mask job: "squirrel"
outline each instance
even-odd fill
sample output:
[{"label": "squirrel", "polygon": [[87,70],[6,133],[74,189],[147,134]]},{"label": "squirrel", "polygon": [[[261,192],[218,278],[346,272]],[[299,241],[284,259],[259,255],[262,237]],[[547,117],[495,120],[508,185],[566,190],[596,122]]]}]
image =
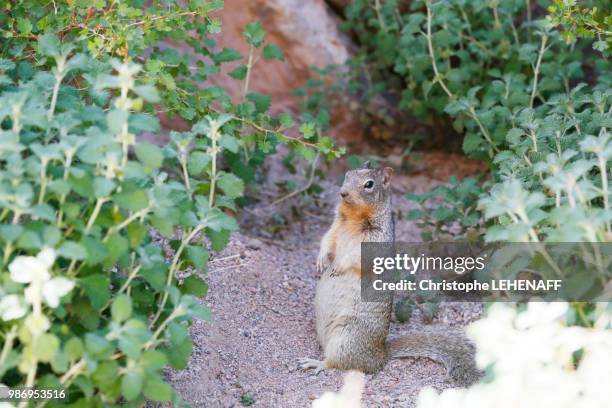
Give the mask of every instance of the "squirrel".
[{"label": "squirrel", "polygon": [[393,169],[389,167],[372,169],[366,164],[363,168],[347,172],[340,193],[341,199],[336,209],[334,221],[322,240],[316,267],[322,275],[316,287],[315,304],[317,338],[323,349],[325,358],[321,361],[308,358],[298,359],[299,367],[305,370],[314,369],[316,374],[325,369],[357,370],[367,373],[379,372],[390,358],[415,357],[426,357],[442,363],[451,377],[460,385],[468,385],[480,377],[474,361],[474,348],[461,330],[454,330],[429,328],[393,339],[387,339],[391,318],[393,300],[392,295],[379,302],[361,302],[361,242],[394,242],[394,223],[392,215],[390,182]]}]

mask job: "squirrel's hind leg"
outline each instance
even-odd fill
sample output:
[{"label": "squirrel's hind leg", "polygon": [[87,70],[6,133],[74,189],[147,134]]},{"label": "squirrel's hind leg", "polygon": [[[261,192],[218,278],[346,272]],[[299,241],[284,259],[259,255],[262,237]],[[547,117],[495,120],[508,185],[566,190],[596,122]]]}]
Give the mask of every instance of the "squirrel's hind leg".
[{"label": "squirrel's hind leg", "polygon": [[298,367],[303,370],[307,370],[311,369],[314,370],[314,374],[317,375],[325,369],[329,368],[325,360],[321,361],[321,360],[312,359],[308,358],[299,358],[298,361]]}]

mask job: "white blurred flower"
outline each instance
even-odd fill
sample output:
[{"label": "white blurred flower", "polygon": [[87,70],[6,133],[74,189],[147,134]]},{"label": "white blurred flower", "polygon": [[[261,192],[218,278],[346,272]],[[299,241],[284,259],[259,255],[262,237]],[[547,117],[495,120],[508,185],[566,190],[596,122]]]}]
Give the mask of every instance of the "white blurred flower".
[{"label": "white blurred flower", "polygon": [[74,282],[66,278],[62,277],[57,277],[50,280],[43,285],[42,291],[43,299],[50,307],[55,308],[59,305],[59,299],[70,291],[74,286]]},{"label": "white blurred flower", "polygon": [[326,392],[319,398],[312,402],[312,408],[361,408],[361,398],[365,385],[365,376],[363,373],[356,371],[349,371],[345,376],[343,385],[338,393],[330,392]]},{"label": "white blurred flower", "polygon": [[28,309],[23,298],[17,295],[12,294],[4,296],[0,301],[0,318],[5,321],[22,318],[26,314]]},{"label": "white blurred flower", "polygon": [[49,248],[44,248],[36,257],[28,256],[17,256],[9,266],[10,275],[12,280],[19,283],[29,283],[37,281],[47,281],[50,277],[49,270],[55,259],[55,253],[53,249]]},{"label": "white blurred flower", "polygon": [[[19,283],[29,283],[28,287],[24,291],[24,297],[26,302],[39,308],[43,300],[49,307],[56,308],[59,304],[59,299],[70,291],[74,286],[74,282],[64,277],[59,277],[51,278],[50,270],[55,260],[56,255],[54,250],[50,248],[45,248],[36,256],[17,256],[9,266],[10,275],[12,280]],[[10,300],[14,304],[14,300]]]},{"label": "white blurred flower", "polygon": [[[478,366],[482,368],[491,367],[493,380],[477,384],[467,389],[446,390],[439,394],[431,388],[420,391],[417,408],[504,408],[527,407],[550,408],[608,408],[612,397],[612,388],[606,385],[612,383],[612,361],[609,354],[612,349],[612,331],[606,322],[610,322],[610,313],[605,311],[593,329],[575,326],[565,326],[564,317],[568,307],[568,303],[531,303],[526,310],[520,313],[512,306],[497,304],[492,306],[486,317],[469,326],[468,335],[476,342]],[[576,362],[573,353],[582,349],[582,357]]]},{"label": "white blurred flower", "polygon": [[559,324],[557,319],[563,316],[568,311],[568,304],[561,302],[550,303],[538,302],[529,303],[528,308],[526,311],[517,315],[515,322],[518,329],[526,329],[542,325]]}]

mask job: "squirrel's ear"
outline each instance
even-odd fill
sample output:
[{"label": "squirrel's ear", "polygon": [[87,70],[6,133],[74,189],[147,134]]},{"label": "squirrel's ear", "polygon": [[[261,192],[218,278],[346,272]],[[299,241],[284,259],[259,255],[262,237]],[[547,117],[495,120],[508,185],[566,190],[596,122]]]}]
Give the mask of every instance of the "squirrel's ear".
[{"label": "squirrel's ear", "polygon": [[368,161],[364,162],[361,168],[364,169],[370,169],[371,167],[371,162],[370,160],[366,160]]},{"label": "squirrel's ear", "polygon": [[384,167],[382,171],[383,177],[383,184],[386,188],[389,184],[391,179],[391,176],[393,172],[393,168],[389,167]]}]

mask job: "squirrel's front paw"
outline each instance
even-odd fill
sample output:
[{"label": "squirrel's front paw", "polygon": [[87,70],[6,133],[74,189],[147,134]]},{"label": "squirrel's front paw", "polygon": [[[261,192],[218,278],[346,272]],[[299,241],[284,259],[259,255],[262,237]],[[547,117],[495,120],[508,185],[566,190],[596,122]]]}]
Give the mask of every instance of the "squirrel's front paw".
[{"label": "squirrel's front paw", "polygon": [[303,370],[307,370],[312,369],[314,370],[314,375],[317,375],[326,368],[325,361],[316,360],[316,359],[305,358],[302,358],[298,359],[298,367]]},{"label": "squirrel's front paw", "polygon": [[317,258],[316,265],[317,271],[318,273],[322,273],[324,271],[326,264],[326,260],[327,256],[324,254],[319,254],[319,255]]}]

